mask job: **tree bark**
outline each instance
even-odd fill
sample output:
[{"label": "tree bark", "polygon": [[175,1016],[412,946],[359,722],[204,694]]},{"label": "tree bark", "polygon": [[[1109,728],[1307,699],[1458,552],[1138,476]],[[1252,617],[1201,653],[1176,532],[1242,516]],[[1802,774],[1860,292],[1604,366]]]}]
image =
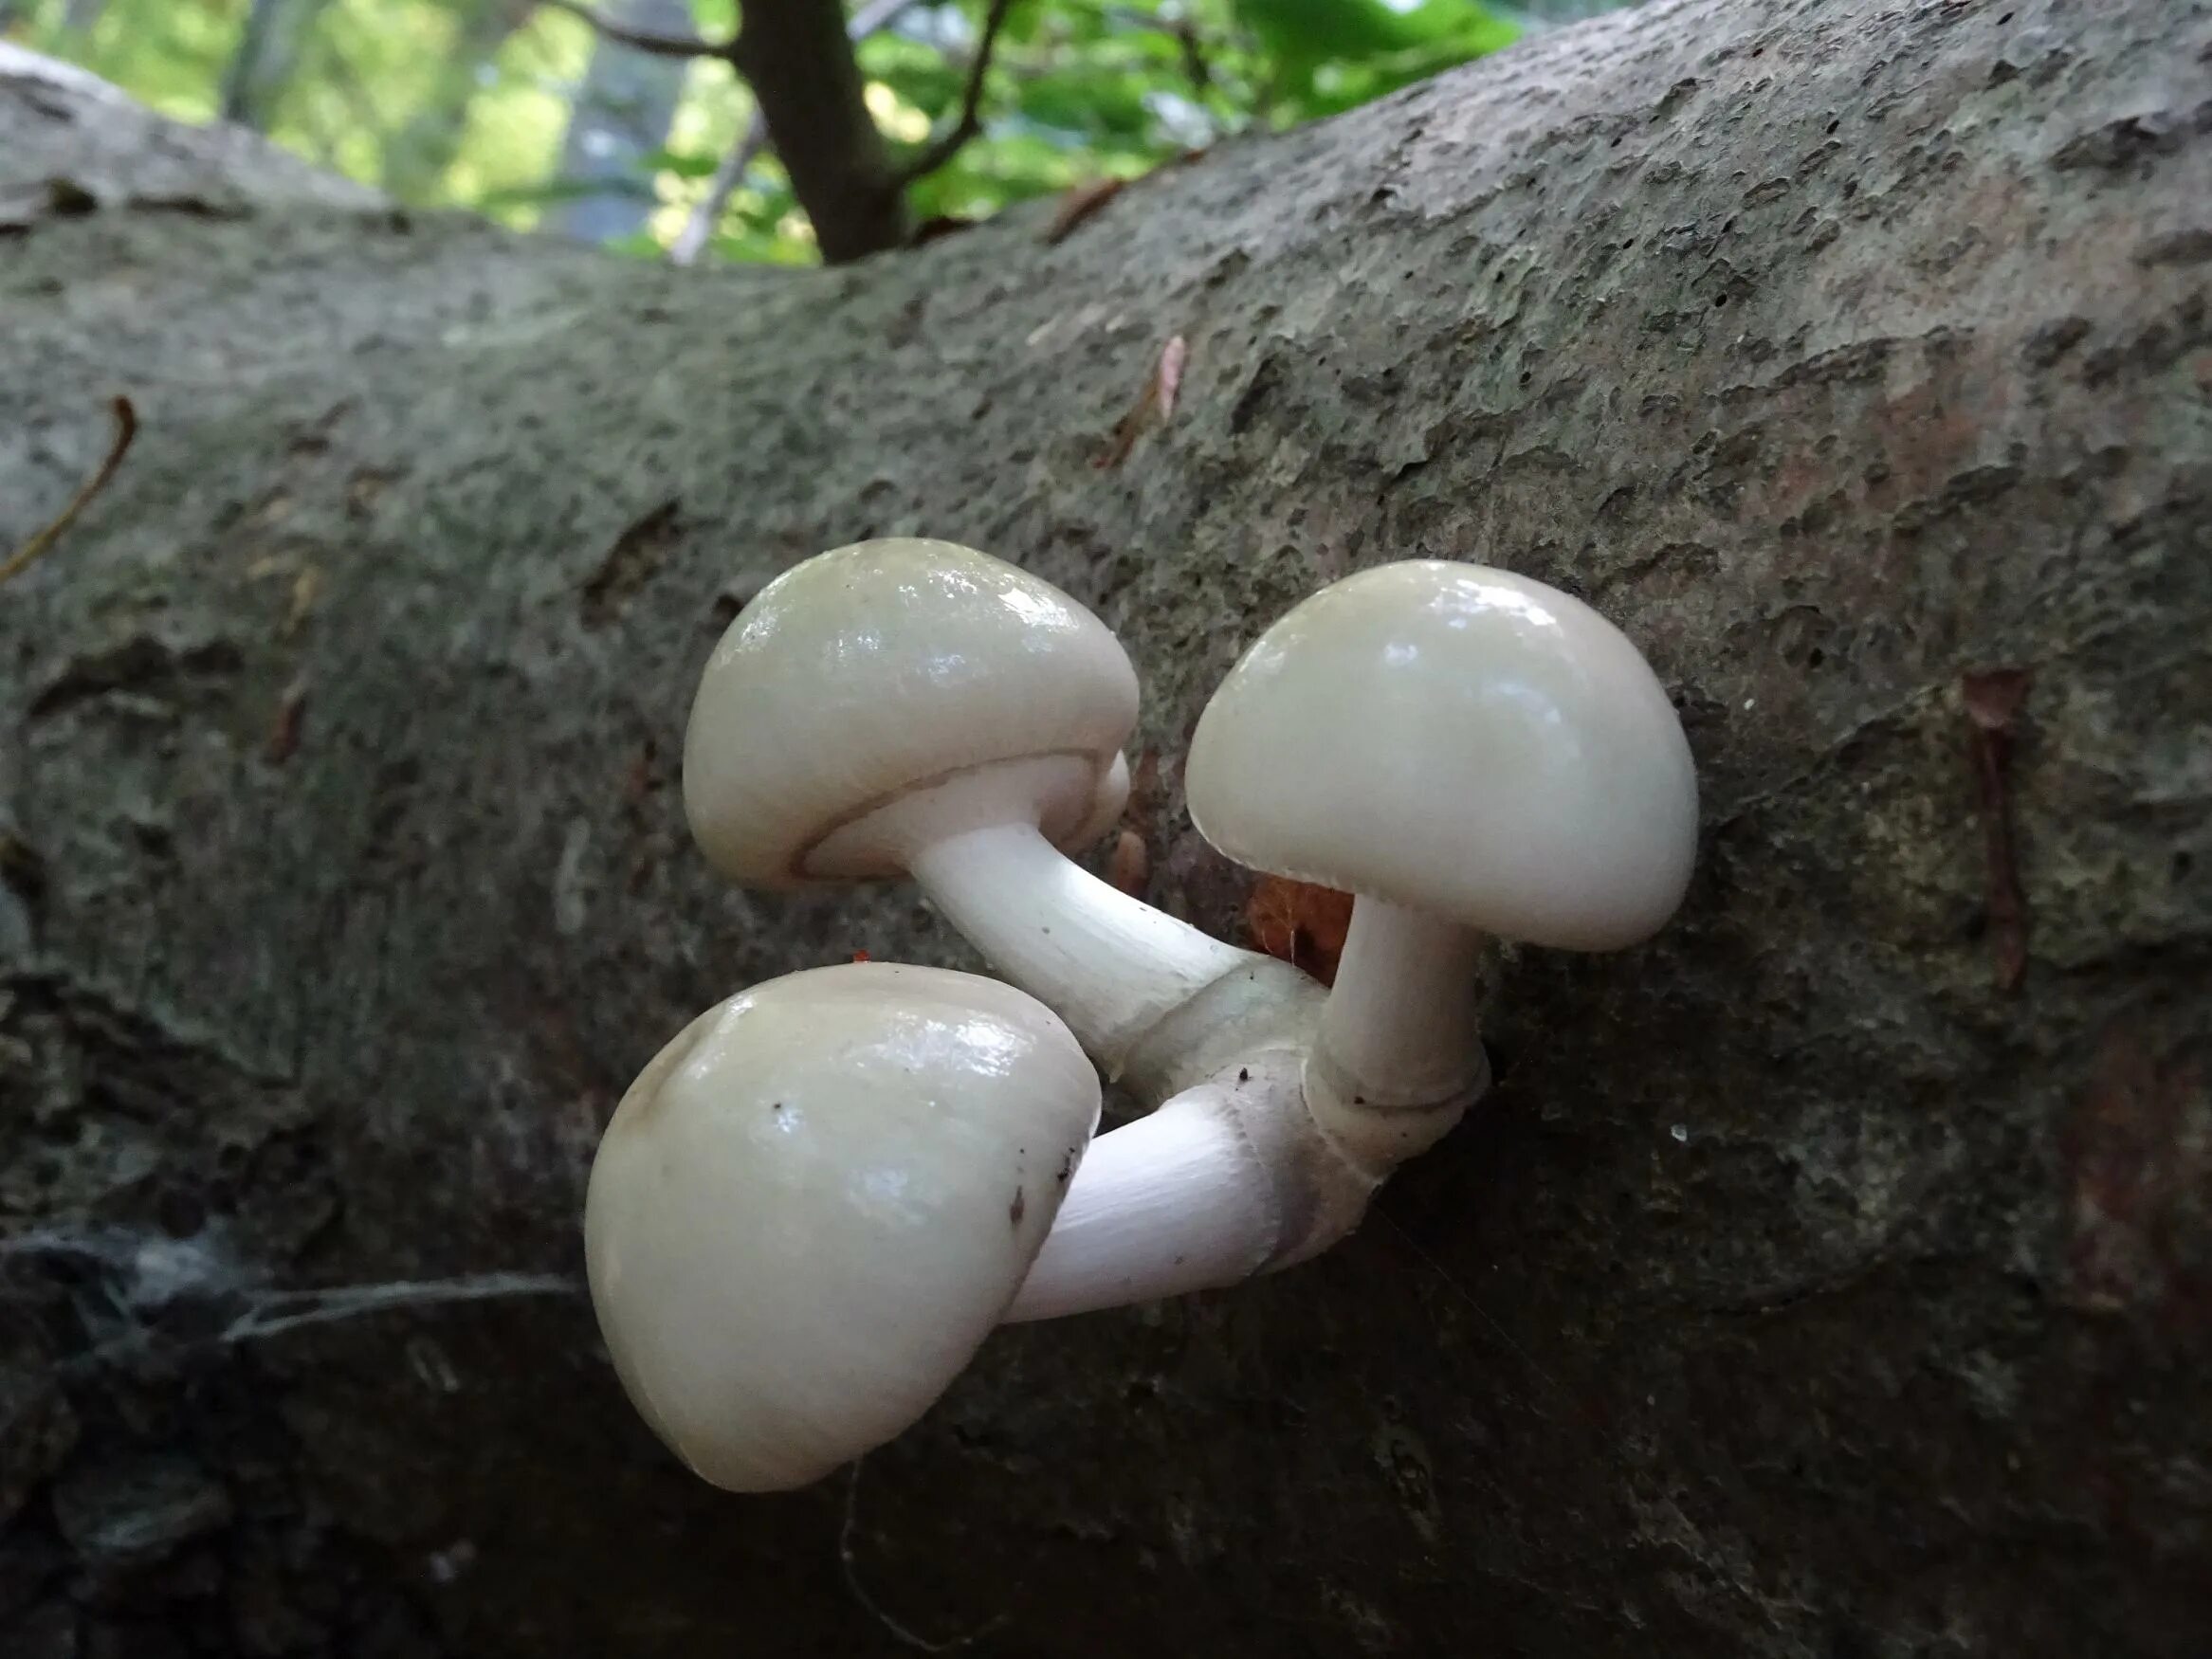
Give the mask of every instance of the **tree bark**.
[{"label": "tree bark", "polygon": [[[0,64],[0,552],[27,538],[98,464],[115,392],[138,408],[137,446],[59,546],[0,597],[0,1652],[850,1656],[979,1632],[978,1654],[2185,1655],[2212,1629],[2212,699],[2209,8],[2166,0],[1679,0],[1560,31],[1329,124],[1224,150],[1131,188],[1056,241],[1046,206],[864,267],[677,272],[381,207],[229,134],[193,135]],[[1645,647],[1684,710],[1704,781],[1701,872],[1678,922],[1633,954],[1512,959],[1489,1013],[1496,1091],[1327,1258],[1236,1292],[1002,1333],[934,1413],[853,1476],[776,1500],[718,1496],[673,1467],[619,1397],[576,1285],[582,1182],[598,1128],[634,1069],[699,1007],[752,979],[849,957],[968,961],[906,888],[802,903],[727,891],[686,841],[675,757],[692,684],[715,635],[763,580],[816,549],[892,532],[948,536],[1014,556],[1101,610],[1145,676],[1139,813],[1156,902],[1233,934],[1250,884],[1191,833],[1175,778],[1195,715],[1240,647],[1299,596],[1350,569],[1412,554],[1494,561],[1583,593]],[[1118,428],[1172,336],[1189,345],[1178,405],[1110,465]],[[2008,811],[2020,911],[1991,861],[1995,807]]]}]

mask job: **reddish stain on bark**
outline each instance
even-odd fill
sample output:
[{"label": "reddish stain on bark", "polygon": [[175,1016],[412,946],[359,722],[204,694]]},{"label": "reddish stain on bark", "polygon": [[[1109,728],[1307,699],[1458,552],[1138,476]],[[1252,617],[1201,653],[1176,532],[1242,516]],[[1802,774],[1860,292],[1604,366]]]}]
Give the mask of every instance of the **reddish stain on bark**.
[{"label": "reddish stain on bark", "polygon": [[1970,753],[1975,771],[1984,842],[1988,929],[1994,954],[1996,987],[2006,994],[2016,991],[2024,975],[2027,958],[2027,909],[2019,878],[2012,821],[2009,767],[2014,726],[2031,682],[2025,670],[2005,668],[1968,673],[1962,679],[1962,692],[1971,725]]},{"label": "reddish stain on bark", "polygon": [[1119,834],[1107,864],[1106,880],[1117,889],[1133,897],[1143,897],[1148,884],[1150,862],[1149,850],[1143,836],[1132,829],[1124,829]]},{"label": "reddish stain on bark", "polygon": [[2111,1031],[2102,1047],[2086,1093],[2063,1128],[2060,1148],[2069,1189],[2064,1291],[2069,1304],[2092,1312],[2159,1311],[2193,1325],[2212,1310],[2212,1278],[2194,1245],[2212,1214],[2212,1138],[2202,1065],[2190,1057],[2156,1055],[2149,1032],[2131,1023]]},{"label": "reddish stain on bark", "polygon": [[303,725],[305,686],[297,681],[282,694],[264,752],[270,764],[281,765],[289,759],[298,750]]},{"label": "reddish stain on bark", "polygon": [[634,809],[640,807],[658,787],[659,781],[656,775],[657,746],[649,737],[643,743],[626,769],[621,794],[626,806]]}]

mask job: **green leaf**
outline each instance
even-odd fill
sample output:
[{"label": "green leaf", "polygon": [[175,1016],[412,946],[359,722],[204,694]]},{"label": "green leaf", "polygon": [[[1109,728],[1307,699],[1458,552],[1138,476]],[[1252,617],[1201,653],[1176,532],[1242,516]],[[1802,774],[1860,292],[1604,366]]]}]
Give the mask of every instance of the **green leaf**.
[{"label": "green leaf", "polygon": [[1132,136],[1148,132],[1153,123],[1146,95],[1154,88],[1148,78],[1130,72],[1080,68],[1043,74],[1020,82],[1017,108],[1032,121],[1071,134]]},{"label": "green leaf", "polygon": [[668,173],[684,178],[696,179],[711,177],[719,168],[721,158],[717,155],[693,153],[681,153],[665,148],[649,153],[640,158],[640,170],[645,173]]}]

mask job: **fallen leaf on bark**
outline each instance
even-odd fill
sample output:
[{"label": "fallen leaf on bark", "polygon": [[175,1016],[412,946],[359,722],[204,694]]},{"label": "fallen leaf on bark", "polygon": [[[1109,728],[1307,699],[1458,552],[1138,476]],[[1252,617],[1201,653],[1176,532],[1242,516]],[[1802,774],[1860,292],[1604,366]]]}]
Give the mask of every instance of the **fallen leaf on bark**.
[{"label": "fallen leaf on bark", "polygon": [[1096,464],[1102,469],[1113,468],[1125,460],[1142,433],[1150,426],[1164,425],[1172,416],[1189,351],[1184,337],[1176,334],[1166,341],[1138,398],[1116,428],[1106,448]]},{"label": "fallen leaf on bark", "polygon": [[1120,193],[1124,187],[1124,179],[1108,177],[1074,186],[1062,195],[1059,204],[1041,239],[1048,246],[1057,245]]},{"label": "fallen leaf on bark", "polygon": [[1328,887],[1265,874],[1255,884],[1245,908],[1246,928],[1254,947],[1302,969],[1325,984],[1332,984],[1348,931],[1354,897]]}]

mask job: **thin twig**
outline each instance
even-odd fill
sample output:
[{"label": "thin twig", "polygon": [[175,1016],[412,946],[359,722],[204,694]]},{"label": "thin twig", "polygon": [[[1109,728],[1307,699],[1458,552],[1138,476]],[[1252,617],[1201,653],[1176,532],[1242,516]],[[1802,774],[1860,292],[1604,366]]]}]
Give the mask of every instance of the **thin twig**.
[{"label": "thin twig", "polygon": [[1176,41],[1180,48],[1184,72],[1195,92],[1202,94],[1212,89],[1213,80],[1201,39],[1194,23],[1188,18],[1170,19],[1126,7],[1107,6],[1102,12],[1106,20],[1128,29],[1164,34]]},{"label": "thin twig", "polygon": [[713,58],[731,62],[735,41],[717,43],[696,36],[672,35],[635,27],[610,18],[577,0],[543,0],[544,4],[582,20],[602,37],[648,55],[679,58]]},{"label": "thin twig", "polygon": [[[710,181],[708,190],[693,210],[670,248],[669,262],[682,267],[694,264],[709,243],[727,208],[728,202],[755,161],[769,147],[766,121],[757,106],[747,125],[733,148],[726,154]],[[874,0],[853,15],[849,26],[849,38],[856,44],[886,27],[919,0]]]},{"label": "thin twig", "polygon": [[767,146],[767,123],[756,108],[740,138],[720,163],[702,200],[695,206],[669,250],[669,262],[680,266],[691,265],[707,246],[738,185]]},{"label": "thin twig", "polygon": [[848,1479],[845,1511],[838,1542],[840,1562],[849,1591],[863,1609],[872,1615],[894,1639],[905,1646],[926,1653],[946,1653],[960,1650],[990,1635],[1007,1622],[1003,1613],[965,1634],[937,1642],[924,1638],[897,1621],[878,1605],[861,1584],[856,1562],[857,1501],[864,1456],[853,1461]]},{"label": "thin twig", "polygon": [[970,65],[960,116],[952,127],[923,147],[896,175],[895,186],[901,190],[944,165],[955,154],[980,131],[980,106],[985,82],[999,30],[1011,9],[1013,0],[991,0],[984,26]]},{"label": "thin twig", "polygon": [[40,530],[0,566],[0,584],[16,576],[51,549],[83,509],[112,479],[132,444],[137,426],[135,409],[128,398],[119,395],[112,400],[111,409],[115,421],[115,435],[105,458],[54,520]]}]

